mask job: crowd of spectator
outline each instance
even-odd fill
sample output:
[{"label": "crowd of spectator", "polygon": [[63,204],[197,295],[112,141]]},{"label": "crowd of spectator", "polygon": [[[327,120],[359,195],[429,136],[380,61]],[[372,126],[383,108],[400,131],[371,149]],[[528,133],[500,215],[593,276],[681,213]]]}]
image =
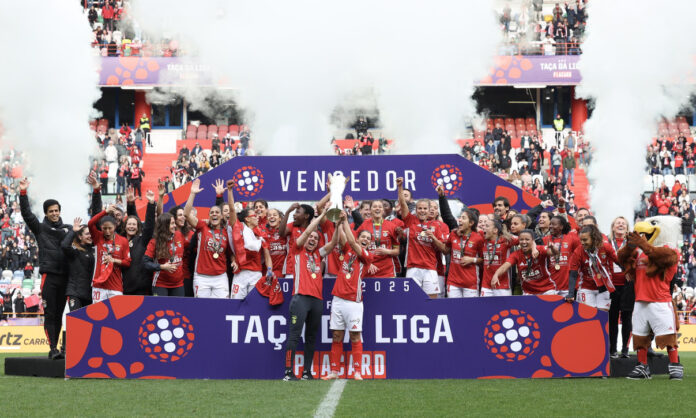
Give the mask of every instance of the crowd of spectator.
[{"label": "crowd of spectator", "polygon": [[501,55],[581,55],[581,49],[580,45],[583,39],[588,16],[587,11],[587,0],[577,0],[563,3],[556,3],[551,10],[544,11],[543,0],[526,0],[521,2],[520,8],[513,12],[512,7],[508,3],[499,15],[500,22],[505,40],[499,51]]},{"label": "crowd of spectator", "polygon": [[[0,292],[0,310],[5,314],[0,314],[0,318],[6,318],[9,311],[15,314],[25,312],[24,297],[32,295],[32,290],[37,288],[32,284],[31,288],[22,289],[22,283],[12,282],[12,278],[27,279],[37,279],[38,250],[35,238],[27,228],[20,213],[18,182],[23,176],[24,154],[11,148],[0,154],[2,160],[0,194],[0,269],[2,273]],[[34,290],[33,294],[39,294],[38,290]]]},{"label": "crowd of spectator", "polygon": [[[95,137],[103,158],[92,162],[91,170],[101,182],[103,194],[124,194],[127,187],[131,186],[135,189],[138,196],[142,198],[141,185],[145,174],[142,169],[143,143],[147,137],[142,124],[134,130],[124,123],[119,130],[113,129],[96,129]],[[111,177],[117,179],[114,186],[110,181]]]},{"label": "crowd of spectator", "polygon": [[522,135],[518,147],[513,147],[513,141],[508,131],[498,125],[493,129],[487,130],[482,141],[467,142],[462,148],[461,153],[464,157],[544,201],[551,200],[556,205],[560,196],[566,201],[568,214],[573,215],[578,208],[575,202],[575,195],[571,188],[574,184],[575,170],[578,166],[588,164],[589,145],[583,136],[566,131],[553,143],[544,141],[541,131]]},{"label": "crowd of spectator", "polygon": [[157,56],[172,57],[180,54],[178,41],[166,35],[157,40],[150,39],[143,32],[138,24],[130,15],[130,5],[128,1],[114,0],[85,0],[84,4],[86,16],[93,30],[93,36],[92,45],[99,55],[112,57],[121,56]]}]

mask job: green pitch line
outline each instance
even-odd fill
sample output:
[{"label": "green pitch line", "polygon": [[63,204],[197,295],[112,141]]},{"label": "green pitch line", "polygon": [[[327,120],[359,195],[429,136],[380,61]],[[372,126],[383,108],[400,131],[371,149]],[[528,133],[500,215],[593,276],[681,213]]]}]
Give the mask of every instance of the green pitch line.
[{"label": "green pitch line", "polygon": [[[650,381],[592,378],[582,379],[456,380],[421,380],[349,381],[342,394],[334,416],[459,416],[463,415],[510,416],[657,416],[683,414],[696,390],[696,353],[681,353],[686,375],[682,382],[670,382],[667,376],[656,376]],[[312,416],[330,388],[330,382],[290,382],[254,380],[193,380],[167,381],[55,379],[3,376],[5,355],[0,355],[0,386],[5,394],[1,416],[168,416],[197,415]]]}]

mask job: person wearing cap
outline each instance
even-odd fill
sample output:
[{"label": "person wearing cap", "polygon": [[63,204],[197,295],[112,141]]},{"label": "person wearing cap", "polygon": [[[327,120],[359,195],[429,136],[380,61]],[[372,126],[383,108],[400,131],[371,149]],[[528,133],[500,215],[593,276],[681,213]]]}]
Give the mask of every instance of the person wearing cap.
[{"label": "person wearing cap", "polygon": [[27,192],[29,181],[25,178],[19,182],[20,194],[20,208],[22,217],[27,226],[36,237],[39,250],[39,264],[42,277],[41,286],[42,303],[44,307],[44,327],[50,346],[49,359],[59,359],[64,358],[64,351],[58,351],[57,346],[62,324],[62,316],[66,302],[67,274],[65,257],[61,249],[61,241],[72,227],[63,223],[61,217],[61,205],[57,200],[49,199],[43,202],[44,218],[42,222],[32,213]]}]

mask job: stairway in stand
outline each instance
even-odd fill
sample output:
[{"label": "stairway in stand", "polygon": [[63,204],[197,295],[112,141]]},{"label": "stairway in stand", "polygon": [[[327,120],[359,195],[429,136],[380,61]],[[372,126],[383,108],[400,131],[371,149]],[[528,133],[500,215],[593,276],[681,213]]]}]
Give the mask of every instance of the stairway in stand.
[{"label": "stairway in stand", "polygon": [[582,207],[589,208],[589,182],[584,168],[575,168],[575,185],[570,187],[575,195],[575,203],[578,208]]},{"label": "stairway in stand", "polygon": [[147,190],[152,190],[157,196],[157,190],[158,180],[167,176],[171,176],[170,169],[172,165],[172,161],[176,160],[176,153],[168,154],[153,153],[145,151],[143,158],[143,164],[142,168],[145,174],[141,187],[143,199],[136,201],[136,206],[141,219],[144,219],[146,203],[145,195]]}]

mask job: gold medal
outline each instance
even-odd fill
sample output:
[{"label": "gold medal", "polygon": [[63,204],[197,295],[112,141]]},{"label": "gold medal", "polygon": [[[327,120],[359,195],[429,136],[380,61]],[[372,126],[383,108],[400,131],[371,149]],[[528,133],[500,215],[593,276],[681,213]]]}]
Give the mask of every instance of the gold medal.
[{"label": "gold medal", "polygon": [[344,256],[342,254],[340,257],[339,255],[339,260],[343,261],[344,260]]},{"label": "gold medal", "polygon": [[317,275],[314,273],[311,274],[312,279],[316,279]]},{"label": "gold medal", "polygon": [[351,274],[350,273],[346,273],[345,275],[346,279],[350,279],[351,278]]},{"label": "gold medal", "polygon": [[559,264],[556,264],[554,267],[556,271],[559,271],[561,267]]},{"label": "gold medal", "polygon": [[213,256],[214,259],[218,259],[219,258],[219,254],[218,253],[214,253]]},{"label": "gold medal", "polygon": [[425,231],[421,231],[420,236],[424,237],[426,236],[426,232]]},{"label": "gold medal", "polygon": [[129,241],[129,248],[132,248],[133,246],[133,241]]}]

